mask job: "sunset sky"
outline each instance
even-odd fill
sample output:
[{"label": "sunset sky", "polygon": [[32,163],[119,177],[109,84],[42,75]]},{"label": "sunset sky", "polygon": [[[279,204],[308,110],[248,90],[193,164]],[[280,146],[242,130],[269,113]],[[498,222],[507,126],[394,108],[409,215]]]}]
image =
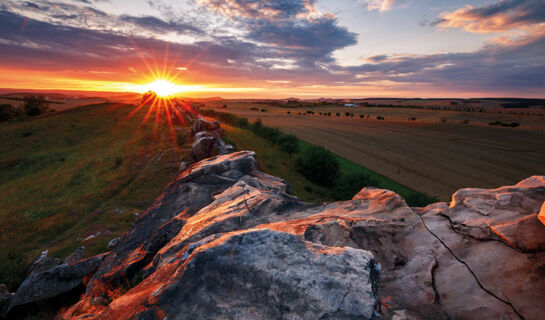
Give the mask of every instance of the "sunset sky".
[{"label": "sunset sky", "polygon": [[545,97],[545,0],[296,0],[44,0],[28,1],[0,0],[0,88],[93,90],[98,91],[142,91],[156,77],[167,73],[186,95],[201,96],[280,98],[295,96],[303,98],[322,97],[488,97],[496,96]]}]

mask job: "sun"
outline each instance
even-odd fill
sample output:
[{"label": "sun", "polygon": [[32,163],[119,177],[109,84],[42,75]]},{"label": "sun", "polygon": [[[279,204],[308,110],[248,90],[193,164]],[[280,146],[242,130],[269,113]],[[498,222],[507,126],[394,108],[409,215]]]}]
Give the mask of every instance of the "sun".
[{"label": "sun", "polygon": [[144,86],[149,90],[155,92],[158,96],[163,97],[168,97],[173,95],[181,91],[179,87],[179,86],[176,85],[172,83],[167,80],[162,79],[158,79]]}]

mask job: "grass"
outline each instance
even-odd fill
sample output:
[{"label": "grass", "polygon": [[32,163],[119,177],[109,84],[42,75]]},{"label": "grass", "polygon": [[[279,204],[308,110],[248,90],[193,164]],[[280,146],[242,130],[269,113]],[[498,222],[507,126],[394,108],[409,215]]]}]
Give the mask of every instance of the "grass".
[{"label": "grass", "polygon": [[[85,246],[87,256],[106,251],[108,241],[125,233],[132,224],[136,213],[141,212],[162,190],[168,182],[178,171],[178,161],[189,147],[174,144],[168,129],[168,125],[151,117],[146,124],[142,125],[146,111],[142,109],[129,117],[135,106],[120,104],[101,104],[81,107],[26,121],[0,123],[0,244],[0,283],[5,283],[13,292],[25,277],[30,261],[40,252],[48,248],[54,256],[62,259],[81,246]],[[98,232],[102,234],[90,240],[84,239]]]},{"label": "grass", "polygon": [[[294,154],[290,158],[289,154],[281,151],[271,142],[266,139],[259,136],[249,130],[231,126],[225,126],[226,142],[234,144],[237,150],[251,150],[255,151],[259,166],[262,171],[275,176],[283,178],[292,185],[292,193],[299,198],[305,201],[317,203],[350,199],[340,199],[335,190],[321,186],[310,181],[299,172],[296,169],[295,161],[298,156]],[[425,195],[400,184],[381,175],[341,157],[335,155],[340,165],[340,175],[348,175],[362,173],[370,176],[372,180],[376,182],[376,187],[392,190],[404,197],[410,206],[421,206],[438,201],[436,199]],[[300,145],[299,152],[302,152],[311,145],[303,141],[299,140]]]}]

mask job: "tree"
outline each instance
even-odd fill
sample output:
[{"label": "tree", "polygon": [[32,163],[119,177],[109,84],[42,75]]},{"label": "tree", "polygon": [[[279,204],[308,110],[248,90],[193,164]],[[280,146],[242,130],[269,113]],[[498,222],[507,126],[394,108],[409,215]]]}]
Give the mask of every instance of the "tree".
[{"label": "tree", "polygon": [[10,104],[1,104],[0,107],[0,122],[5,121],[7,121],[13,119],[16,115],[16,109]]},{"label": "tree", "polygon": [[25,98],[24,101],[25,102],[23,106],[24,112],[27,116],[36,116],[41,114],[47,112],[49,103],[46,102],[43,96],[36,96],[32,95]]},{"label": "tree", "polygon": [[293,135],[289,134],[290,135],[283,135],[279,140],[278,144],[281,151],[287,152],[290,156],[294,153],[298,152],[299,148],[299,142],[297,137]]},{"label": "tree", "polygon": [[152,103],[156,100],[157,96],[157,95],[154,91],[150,90],[148,91],[142,95],[142,104],[147,105]]},{"label": "tree", "polygon": [[334,186],[338,176],[340,168],[339,162],[331,152],[320,146],[311,146],[300,155],[296,161],[296,167],[298,171],[310,180],[316,183],[329,187]]},{"label": "tree", "polygon": [[335,192],[337,199],[342,200],[346,200],[350,199],[360,191],[363,187],[373,186],[378,187],[378,183],[371,178],[370,176],[363,173],[357,173],[353,174],[344,175],[338,180]]}]

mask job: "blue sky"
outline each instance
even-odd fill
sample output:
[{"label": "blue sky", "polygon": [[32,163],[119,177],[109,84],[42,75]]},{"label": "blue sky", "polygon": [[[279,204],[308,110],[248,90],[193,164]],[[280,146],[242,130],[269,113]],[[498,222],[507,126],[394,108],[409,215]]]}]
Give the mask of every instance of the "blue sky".
[{"label": "blue sky", "polygon": [[[475,1],[445,0],[156,0],[42,0],[26,1],[4,0],[0,6],[0,70],[7,75],[0,83],[1,87],[44,86],[46,79],[49,87],[83,88],[87,86],[103,89],[121,90],[127,83],[139,83],[150,79],[150,60],[165,60],[170,69],[180,67],[175,82],[207,88],[205,93],[228,92],[234,96],[341,96],[360,97],[383,96],[460,97],[483,96],[512,96],[545,97],[545,0],[479,0]],[[35,80],[37,71],[43,76],[44,82]]]}]

